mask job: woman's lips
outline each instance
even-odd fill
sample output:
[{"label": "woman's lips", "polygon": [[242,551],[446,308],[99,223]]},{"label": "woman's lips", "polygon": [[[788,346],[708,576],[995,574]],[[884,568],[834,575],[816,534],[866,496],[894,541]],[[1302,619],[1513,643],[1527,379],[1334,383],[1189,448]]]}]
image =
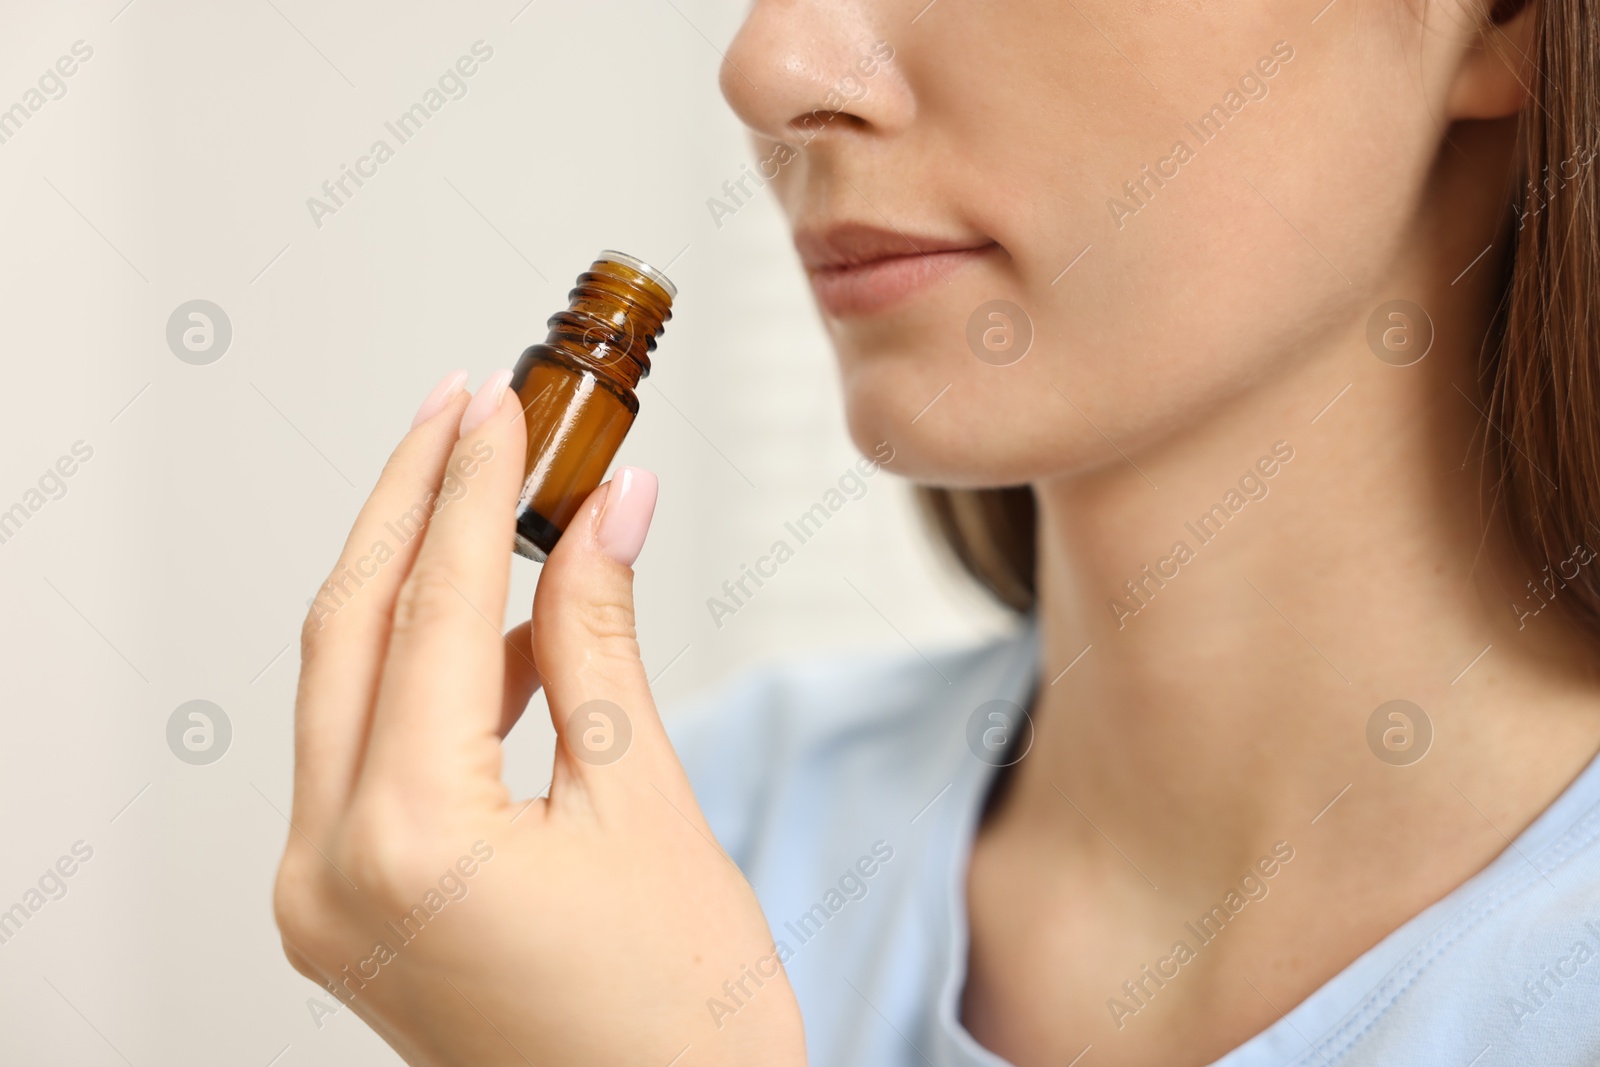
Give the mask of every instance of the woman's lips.
[{"label": "woman's lips", "polygon": [[817,268],[809,272],[813,290],[824,312],[835,317],[867,315],[886,310],[933,285],[946,283],[958,269],[996,247],[991,244],[980,247],[890,256],[855,265]]},{"label": "woman's lips", "polygon": [[933,285],[946,283],[956,271],[999,246],[985,239],[949,239],[909,236],[905,233],[850,222],[824,230],[800,229],[794,240],[824,313],[839,318],[883,312]]}]

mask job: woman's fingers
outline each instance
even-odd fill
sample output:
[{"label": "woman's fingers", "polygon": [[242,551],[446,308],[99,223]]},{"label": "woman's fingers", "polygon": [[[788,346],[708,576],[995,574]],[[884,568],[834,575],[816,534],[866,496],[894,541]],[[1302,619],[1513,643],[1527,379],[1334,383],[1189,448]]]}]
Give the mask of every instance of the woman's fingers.
[{"label": "woman's fingers", "polygon": [[501,630],[509,579],[515,504],[523,480],[525,439],[520,403],[508,387],[509,371],[499,371],[482,386],[465,411],[449,467],[458,480],[443,493],[449,504],[439,510],[396,600],[387,662],[384,668],[362,781],[401,786],[420,802],[428,800],[417,787],[428,781],[446,786],[450,796],[464,797],[470,776],[500,793],[498,728],[501,718],[506,650]]},{"label": "woman's fingers", "polygon": [[533,695],[540,688],[541,680],[533,658],[531,619],[520,624],[505,635],[505,663],[501,718],[497,733],[502,740],[520,719]]},{"label": "woman's fingers", "polygon": [[435,507],[465,400],[466,371],[452,372],[426,398],[411,429],[393,453],[357,519],[335,566],[313,602],[302,631],[302,665],[296,707],[294,825],[315,837],[345,805],[360,769],[361,752],[381,673],[395,598],[413,563]]},{"label": "woman's fingers", "polygon": [[657,766],[656,754],[672,754],[658,719],[635,636],[632,563],[640,551],[652,517],[657,491],[656,476],[639,468],[622,467],[585,502],[566,529],[541,574],[534,602],[533,646],[556,730],[561,739],[557,758],[570,760],[573,771],[596,766]]}]

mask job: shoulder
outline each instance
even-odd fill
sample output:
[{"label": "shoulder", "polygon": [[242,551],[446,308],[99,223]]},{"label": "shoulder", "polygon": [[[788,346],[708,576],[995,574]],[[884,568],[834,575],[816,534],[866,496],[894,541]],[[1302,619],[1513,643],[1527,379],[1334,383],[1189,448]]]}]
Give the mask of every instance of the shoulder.
[{"label": "shoulder", "polygon": [[1035,631],[1030,619],[1002,636],[961,647],[875,656],[853,655],[766,664],[746,670],[714,689],[663,708],[664,721],[709,823],[731,855],[742,864],[759,821],[784,801],[839,805],[865,793],[881,799],[900,793],[919,797],[924,784],[966,753],[965,730],[975,708],[995,698],[1023,703],[1033,680]]}]

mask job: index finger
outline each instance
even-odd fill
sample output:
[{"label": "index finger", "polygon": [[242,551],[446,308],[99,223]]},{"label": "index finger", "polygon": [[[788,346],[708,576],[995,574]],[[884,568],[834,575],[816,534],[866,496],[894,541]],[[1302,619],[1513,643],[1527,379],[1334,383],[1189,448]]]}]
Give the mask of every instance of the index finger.
[{"label": "index finger", "polygon": [[461,774],[491,773],[499,789],[499,736],[506,648],[501,629],[509,581],[516,500],[523,480],[525,433],[517,396],[508,390],[510,371],[499,371],[482,386],[463,416],[463,431],[449,463],[461,480],[459,493],[435,513],[413,567],[396,598],[388,655],[380,684],[363,778],[412,783],[425,776],[458,781]]},{"label": "index finger", "polygon": [[316,837],[343,810],[357,782],[363,749],[380,679],[394,601],[422,540],[418,535],[430,521],[465,402],[459,394],[468,372],[459,370],[440,383],[423,407],[436,407],[432,417],[419,421],[396,448],[356,520],[338,560],[312,603],[302,630],[302,654],[295,713],[295,778],[292,818],[295,824]]}]

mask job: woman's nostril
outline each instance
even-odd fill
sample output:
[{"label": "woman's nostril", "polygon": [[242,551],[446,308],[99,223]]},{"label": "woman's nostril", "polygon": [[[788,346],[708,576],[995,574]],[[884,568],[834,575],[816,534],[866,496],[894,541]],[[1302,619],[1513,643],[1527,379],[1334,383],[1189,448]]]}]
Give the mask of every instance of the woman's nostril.
[{"label": "woman's nostril", "polygon": [[868,126],[867,119],[848,111],[817,109],[791,120],[790,125],[796,131],[809,137],[817,135],[829,129],[860,129]]}]

